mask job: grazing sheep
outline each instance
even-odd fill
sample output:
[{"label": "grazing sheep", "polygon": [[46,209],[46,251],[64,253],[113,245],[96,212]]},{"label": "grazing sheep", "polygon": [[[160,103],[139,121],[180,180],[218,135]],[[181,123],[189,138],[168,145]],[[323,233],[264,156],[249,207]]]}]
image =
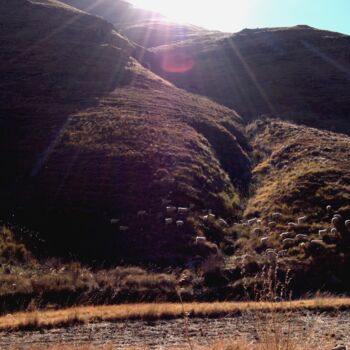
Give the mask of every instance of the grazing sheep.
[{"label": "grazing sheep", "polygon": [[119,219],[110,219],[110,223],[112,224],[116,224],[121,220]]},{"label": "grazing sheep", "polygon": [[306,247],[306,243],[304,242],[303,242],[298,245],[302,248],[305,248]]},{"label": "grazing sheep", "polygon": [[288,254],[288,250],[285,249],[278,252],[279,257],[280,256],[286,256]]},{"label": "grazing sheep", "polygon": [[268,227],[272,228],[276,226],[277,223],[274,221],[270,221],[272,222],[268,222]]},{"label": "grazing sheep", "polygon": [[289,238],[289,237],[291,233],[289,232],[284,232],[280,234],[280,238],[282,239]]},{"label": "grazing sheep", "polygon": [[184,225],[184,221],[180,220],[177,220],[176,223],[177,227],[182,227]]},{"label": "grazing sheep", "polygon": [[288,222],[287,226],[288,224],[288,228],[293,229],[291,228],[296,228],[298,225],[296,223],[292,222]]},{"label": "grazing sheep", "polygon": [[208,216],[208,220],[212,221],[215,220],[215,215],[211,213],[209,213]]},{"label": "grazing sheep", "polygon": [[226,227],[230,226],[228,224],[224,219],[221,218],[219,219],[218,220],[219,225]]},{"label": "grazing sheep", "polygon": [[166,212],[169,213],[175,213],[177,210],[177,208],[173,206],[167,206],[166,208]]},{"label": "grazing sheep", "polygon": [[345,226],[348,228],[350,228],[350,220],[346,220],[345,222]]},{"label": "grazing sheep", "polygon": [[253,233],[256,235],[262,234],[264,232],[259,228],[254,228]]},{"label": "grazing sheep", "polygon": [[282,214],[278,212],[275,212],[271,214],[271,217],[273,220],[277,220],[282,218]]},{"label": "grazing sheep", "polygon": [[179,207],[177,210],[179,214],[185,214],[189,212],[189,208],[183,207]]},{"label": "grazing sheep", "polygon": [[284,244],[282,245],[290,245],[295,243],[295,240],[291,238],[285,238],[287,239],[283,239],[282,243]]},{"label": "grazing sheep", "polygon": [[298,224],[300,224],[306,221],[307,217],[305,216],[301,216],[303,217],[299,217],[297,220]]},{"label": "grazing sheep", "polygon": [[262,237],[260,240],[261,243],[266,243],[269,239],[269,237]]},{"label": "grazing sheep", "polygon": [[262,220],[261,219],[257,219],[256,223],[259,225],[263,224],[262,223]]},{"label": "grazing sheep", "polygon": [[332,206],[331,205],[327,205],[326,208],[326,209],[329,213],[332,209]]},{"label": "grazing sheep", "polygon": [[338,230],[336,228],[332,228],[331,230],[331,234],[336,235],[338,234]]},{"label": "grazing sheep", "polygon": [[318,233],[321,238],[325,235],[327,234],[327,229],[321,229],[323,230],[319,230]]},{"label": "grazing sheep", "polygon": [[338,218],[340,221],[342,218],[343,217],[339,214],[334,214],[333,217]]},{"label": "grazing sheep", "polygon": [[207,215],[200,217],[203,221],[207,221],[208,219],[208,215]]},{"label": "grazing sheep", "polygon": [[206,242],[206,237],[204,236],[197,236],[195,239],[195,244],[204,243]]},{"label": "grazing sheep", "polygon": [[147,214],[146,210],[141,210],[137,212],[137,216],[140,217],[142,217],[146,215]]},{"label": "grazing sheep", "polygon": [[324,241],[319,239],[313,239],[315,240],[311,240],[310,245],[312,247],[317,247],[321,246],[324,247]]},{"label": "grazing sheep", "polygon": [[338,216],[334,216],[331,221],[331,223],[333,226],[337,226],[340,222],[340,218]]},{"label": "grazing sheep", "polygon": [[295,238],[298,240],[308,240],[308,236],[304,234],[297,234]]},{"label": "grazing sheep", "polygon": [[252,225],[256,223],[257,219],[258,218],[254,218],[250,219],[247,221],[248,225]]},{"label": "grazing sheep", "polygon": [[124,232],[128,230],[130,228],[127,226],[120,226],[119,229],[120,231]]},{"label": "grazing sheep", "polygon": [[166,218],[165,220],[165,224],[168,225],[172,224],[173,223],[173,219],[171,218]]}]

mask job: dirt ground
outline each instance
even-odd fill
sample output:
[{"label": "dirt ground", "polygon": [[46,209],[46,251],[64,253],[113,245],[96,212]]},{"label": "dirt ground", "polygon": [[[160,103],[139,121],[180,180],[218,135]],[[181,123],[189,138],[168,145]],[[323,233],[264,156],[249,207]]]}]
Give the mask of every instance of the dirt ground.
[{"label": "dirt ground", "polygon": [[141,347],[145,349],[164,349],[175,346],[186,346],[189,341],[195,346],[203,345],[224,340],[236,340],[244,338],[250,342],[263,341],[264,334],[273,334],[275,330],[279,337],[286,337],[289,333],[296,343],[308,343],[315,349],[326,345],[333,346],[337,344],[350,345],[350,311],[326,313],[319,313],[305,311],[288,314],[278,314],[266,316],[249,313],[233,317],[202,319],[185,319],[154,321],[150,322],[142,321],[108,322],[91,323],[65,328],[57,328],[34,331],[24,331],[0,332],[0,350],[15,349],[25,350],[33,346],[44,346],[61,344],[78,345],[90,344],[98,346],[112,344],[115,349],[122,349],[126,347]]}]

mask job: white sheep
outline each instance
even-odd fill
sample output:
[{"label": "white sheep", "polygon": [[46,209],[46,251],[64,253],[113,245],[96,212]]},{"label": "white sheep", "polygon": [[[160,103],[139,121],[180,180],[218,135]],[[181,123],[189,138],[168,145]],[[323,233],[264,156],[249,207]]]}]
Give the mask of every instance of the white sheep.
[{"label": "white sheep", "polygon": [[167,206],[166,208],[166,212],[169,213],[173,213],[177,211],[177,208],[173,206]]},{"label": "white sheep", "polygon": [[293,229],[291,228],[296,228],[298,225],[296,223],[292,222],[288,222],[287,226],[288,224],[288,228]]},{"label": "white sheep", "polygon": [[218,220],[219,225],[226,227],[230,226],[228,224],[224,219],[221,218],[219,219]]},{"label": "white sheep", "polygon": [[338,230],[336,228],[332,228],[331,230],[331,234],[336,235],[338,234]]},{"label": "white sheep", "polygon": [[304,234],[297,234],[295,238],[299,240],[308,240],[308,236]]},{"label": "white sheep", "polygon": [[124,232],[128,230],[130,228],[127,226],[120,226],[119,229],[121,232]]},{"label": "white sheep", "polygon": [[299,217],[297,220],[298,224],[300,224],[306,221],[307,217],[305,216],[301,216],[303,217]]},{"label": "white sheep", "polygon": [[269,239],[269,237],[262,237],[260,240],[261,243],[264,243],[268,241]]},{"label": "white sheep", "polygon": [[326,236],[327,232],[327,229],[321,229],[323,230],[319,230],[318,233],[321,238],[323,238],[325,234]]},{"label": "white sheep", "polygon": [[211,213],[209,213],[208,216],[208,220],[211,221],[215,220],[215,215]]},{"label": "white sheep", "polygon": [[331,224],[334,226],[336,226],[338,223],[339,225],[340,219],[338,216],[334,216],[331,221]]},{"label": "white sheep", "polygon": [[317,239],[312,239],[310,243],[314,245],[323,245],[324,244],[323,240]]},{"label": "white sheep", "polygon": [[346,220],[345,222],[345,226],[348,228],[350,228],[350,220]]},{"label": "white sheep", "polygon": [[197,236],[195,240],[195,244],[203,243],[206,242],[206,237],[202,236]]},{"label": "white sheep", "polygon": [[173,219],[171,218],[165,218],[165,224],[168,225],[172,224],[173,223]]},{"label": "white sheep", "polygon": [[137,216],[140,217],[142,217],[146,215],[147,214],[146,210],[141,210],[137,212]]},{"label": "white sheep", "polygon": [[298,245],[302,248],[305,248],[306,247],[306,243],[304,242],[303,242]]},{"label": "white sheep", "polygon": [[184,225],[184,221],[180,220],[177,220],[176,223],[177,227],[182,227]]},{"label": "white sheep", "polygon": [[289,238],[290,234],[290,232],[284,232],[280,234],[280,238],[283,239]]},{"label": "white sheep", "polygon": [[189,208],[185,207],[179,207],[177,210],[179,214],[185,214],[189,212]]},{"label": "white sheep", "polygon": [[254,228],[253,233],[256,235],[262,234],[263,233],[262,229],[258,228]]},{"label": "white sheep", "polygon": [[278,220],[278,219],[282,218],[282,214],[278,212],[275,212],[271,214],[271,218],[274,220]]},{"label": "white sheep", "polygon": [[284,256],[288,254],[288,250],[285,249],[278,252],[279,257],[280,256]]},{"label": "white sheep", "polygon": [[259,225],[263,224],[262,223],[262,220],[261,219],[257,219],[256,223]]},{"label": "white sheep", "polygon": [[269,223],[268,221],[268,226],[271,228],[275,227],[277,223],[274,221],[270,221]]},{"label": "white sheep", "polygon": [[291,238],[287,238],[283,239],[282,243],[285,245],[290,245],[295,243],[295,240]]},{"label": "white sheep", "polygon": [[250,219],[247,221],[248,225],[252,225],[256,223],[257,222],[257,218],[254,218]]},{"label": "white sheep", "polygon": [[331,205],[327,205],[326,208],[326,209],[329,213],[332,209],[332,206]]}]

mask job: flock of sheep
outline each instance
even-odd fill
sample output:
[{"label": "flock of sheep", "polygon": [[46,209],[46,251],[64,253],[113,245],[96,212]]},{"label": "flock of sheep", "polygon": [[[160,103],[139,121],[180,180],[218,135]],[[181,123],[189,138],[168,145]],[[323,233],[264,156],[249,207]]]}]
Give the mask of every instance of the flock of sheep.
[{"label": "flock of sheep", "polygon": [[[348,232],[350,237],[350,220],[344,220],[341,215],[336,213],[332,215],[330,227],[319,230],[317,239],[310,235],[297,232],[304,228],[302,226],[307,220],[307,216],[302,216],[297,218],[296,222],[287,222],[288,231],[280,233],[278,237],[281,241],[283,249],[278,251],[276,249],[266,248],[264,253],[269,256],[283,256],[288,253],[288,249],[297,246],[304,249],[311,248],[324,247],[324,243],[335,243],[341,239],[344,233]],[[284,216],[280,213],[276,212],[271,214],[271,221],[268,221],[266,230],[263,226],[262,220],[257,218],[253,218],[246,221],[242,221],[240,225],[251,227],[252,229],[252,233],[256,236],[261,236],[260,241],[261,245],[266,247],[275,239],[273,235],[275,232],[274,228],[280,223],[281,224]],[[332,214],[332,208],[329,204],[326,208],[328,215]],[[246,254],[244,257],[250,256]]]}]

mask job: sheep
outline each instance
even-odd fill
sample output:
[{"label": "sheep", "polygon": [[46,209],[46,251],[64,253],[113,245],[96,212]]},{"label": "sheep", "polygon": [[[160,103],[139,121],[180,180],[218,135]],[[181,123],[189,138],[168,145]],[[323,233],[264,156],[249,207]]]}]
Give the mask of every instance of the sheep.
[{"label": "sheep", "polygon": [[323,230],[319,230],[318,233],[321,238],[326,234],[327,234],[327,229],[321,229]]},{"label": "sheep", "polygon": [[255,222],[256,224],[257,218],[253,218],[251,219],[250,219],[247,221],[248,225],[253,225]]},{"label": "sheep", "polygon": [[197,236],[195,239],[195,244],[204,243],[206,242],[206,237],[202,236]]},{"label": "sheep", "polygon": [[208,219],[208,215],[207,215],[200,217],[203,221],[207,221]]},{"label": "sheep", "polygon": [[305,216],[301,216],[303,217],[299,217],[297,220],[298,224],[300,224],[306,221],[307,217]]},{"label": "sheep", "polygon": [[224,219],[221,218],[219,219],[218,220],[219,225],[226,227],[230,226],[228,224]]},{"label": "sheep", "polygon": [[293,229],[291,228],[296,228],[298,225],[296,223],[292,222],[288,222],[287,226],[288,224],[288,228]]},{"label": "sheep", "polygon": [[269,237],[262,237],[260,240],[261,243],[266,243],[269,239]]},{"label": "sheep", "polygon": [[282,239],[289,238],[290,234],[290,232],[284,232],[280,234],[280,238]]},{"label": "sheep", "polygon": [[165,220],[165,224],[168,225],[172,224],[173,223],[173,219],[171,218],[166,218]]},{"label": "sheep", "polygon": [[278,212],[275,212],[271,214],[271,217],[273,220],[277,220],[282,218],[282,214]]},{"label": "sheep", "polygon": [[324,244],[323,240],[318,239],[315,239],[311,240],[310,244],[315,246],[316,245],[321,245],[323,246]]},{"label": "sheep", "polygon": [[142,217],[146,215],[147,214],[146,210],[141,210],[137,212],[137,216],[140,217]]},{"label": "sheep", "polygon": [[278,252],[279,257],[280,256],[284,256],[288,254],[288,250],[285,249]]},{"label": "sheep", "polygon": [[177,211],[177,208],[173,206],[167,206],[166,208],[166,212],[169,213],[173,213]]},{"label": "sheep", "polygon": [[308,236],[304,234],[297,234],[295,238],[298,240],[308,240]]},{"label": "sheep", "polygon": [[343,217],[339,214],[334,214],[333,217],[338,218],[340,221],[342,218]]},{"label": "sheep", "polygon": [[338,216],[334,216],[331,221],[331,223],[333,226],[337,226],[340,222],[340,218]]},{"label": "sheep", "polygon": [[120,226],[119,229],[121,232],[124,232],[128,230],[130,228],[127,226]]},{"label": "sheep", "polygon": [[282,245],[287,245],[294,244],[295,242],[295,240],[291,238],[286,238],[284,239],[283,239],[282,243],[284,244]]},{"label": "sheep", "polygon": [[277,223],[274,221],[270,221],[269,223],[268,221],[268,226],[271,228],[275,227]]},{"label": "sheep", "polygon": [[327,205],[326,208],[326,209],[329,213],[332,209],[332,206],[331,205]]},{"label": "sheep", "polygon": [[167,205],[171,204],[172,201],[168,199],[162,199],[161,201],[163,205]]},{"label": "sheep", "polygon": [[179,207],[177,210],[179,214],[185,214],[189,212],[189,208],[183,207]]},{"label": "sheep", "polygon": [[180,220],[177,220],[176,223],[177,227],[182,227],[184,225],[184,221]]},{"label": "sheep", "polygon": [[259,228],[255,228],[253,231],[254,234],[257,235],[261,234],[264,232]]},{"label": "sheep", "polygon": [[331,230],[331,234],[336,235],[338,234],[338,230],[336,228],[332,228]]},{"label": "sheep", "polygon": [[306,247],[306,243],[304,242],[303,242],[299,244],[300,248],[305,248]]},{"label": "sheep", "polygon": [[261,219],[257,219],[256,223],[259,225],[263,224],[262,223],[262,220]]},{"label": "sheep", "polygon": [[350,228],[350,220],[346,220],[345,223],[345,227]]},{"label": "sheep", "polygon": [[209,213],[208,216],[208,220],[212,221],[215,220],[215,215],[211,213]]},{"label": "sheep", "polygon": [[110,219],[110,223],[112,224],[116,224],[121,220],[119,219]]}]

